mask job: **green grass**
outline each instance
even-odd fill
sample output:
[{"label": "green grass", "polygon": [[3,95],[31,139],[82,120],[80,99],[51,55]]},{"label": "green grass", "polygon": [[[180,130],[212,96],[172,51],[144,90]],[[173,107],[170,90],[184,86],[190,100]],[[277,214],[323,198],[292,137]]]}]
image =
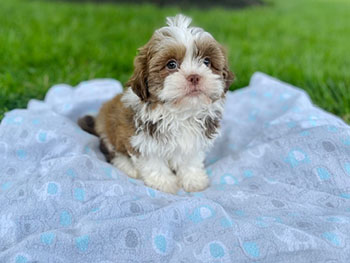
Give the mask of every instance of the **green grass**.
[{"label": "green grass", "polygon": [[350,39],[350,0],[270,0],[267,6],[238,10],[215,9],[203,11],[197,9],[183,10],[175,8],[159,8],[149,5],[140,6],[104,4],[98,5],[61,2],[28,0],[0,0],[0,120],[5,112],[12,109],[25,107],[29,99],[34,98],[42,99],[48,88],[54,84],[64,82],[74,85],[84,80],[102,77],[111,77],[126,82],[133,69],[132,62],[138,48],[149,39],[154,29],[163,25],[166,16],[182,12],[193,17],[195,24],[205,28],[228,48],[231,67],[238,77],[232,88],[236,89],[247,85],[253,72],[262,71],[305,89],[317,105],[340,116],[350,122],[350,51],[349,47]]}]

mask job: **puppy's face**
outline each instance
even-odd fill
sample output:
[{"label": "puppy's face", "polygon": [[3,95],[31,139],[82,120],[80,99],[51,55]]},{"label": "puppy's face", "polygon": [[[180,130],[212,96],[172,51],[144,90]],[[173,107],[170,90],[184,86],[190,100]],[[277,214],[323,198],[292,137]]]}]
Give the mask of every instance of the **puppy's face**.
[{"label": "puppy's face", "polygon": [[134,59],[135,70],[133,75],[127,84],[132,87],[133,91],[144,101],[164,103],[170,104],[176,107],[188,108],[197,107],[204,104],[209,104],[225,96],[225,94],[233,80],[233,74],[229,71],[226,54],[220,44],[208,33],[199,28],[189,27],[191,20],[181,15],[172,18],[168,19],[168,26],[160,29],[156,31],[149,42],[139,50],[139,55]]}]

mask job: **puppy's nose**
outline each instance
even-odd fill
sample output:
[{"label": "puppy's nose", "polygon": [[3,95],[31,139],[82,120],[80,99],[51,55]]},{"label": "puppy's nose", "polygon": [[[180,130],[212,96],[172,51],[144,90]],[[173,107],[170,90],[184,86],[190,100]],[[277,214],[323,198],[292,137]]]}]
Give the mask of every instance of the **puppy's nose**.
[{"label": "puppy's nose", "polygon": [[187,78],[187,79],[191,84],[195,86],[196,85],[198,84],[200,80],[200,76],[196,74],[191,74],[193,75],[189,75]]}]

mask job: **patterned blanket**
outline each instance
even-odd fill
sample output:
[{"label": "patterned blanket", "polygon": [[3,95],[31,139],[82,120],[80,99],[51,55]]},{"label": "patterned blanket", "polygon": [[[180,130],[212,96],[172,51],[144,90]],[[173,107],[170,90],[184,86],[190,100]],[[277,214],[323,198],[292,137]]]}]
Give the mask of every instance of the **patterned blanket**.
[{"label": "patterned blanket", "polygon": [[31,262],[62,263],[72,262],[77,263],[194,262],[314,262],[323,263],[350,262],[350,127],[336,117],[314,106],[305,92],[261,73],[255,73],[248,87],[228,94],[224,117],[222,123],[222,135],[207,156],[206,165],[212,184],[207,190],[197,193],[180,192],[176,195],[163,193],[144,186],[142,182],[127,177],[105,161],[98,149],[98,139],[82,131],[76,124],[77,119],[86,114],[96,114],[102,103],[123,90],[116,80],[96,80],[84,82],[74,88],[67,85],[56,85],[49,90],[44,101],[31,100],[27,109],[18,109],[7,113],[0,126],[0,263],[27,263]]}]

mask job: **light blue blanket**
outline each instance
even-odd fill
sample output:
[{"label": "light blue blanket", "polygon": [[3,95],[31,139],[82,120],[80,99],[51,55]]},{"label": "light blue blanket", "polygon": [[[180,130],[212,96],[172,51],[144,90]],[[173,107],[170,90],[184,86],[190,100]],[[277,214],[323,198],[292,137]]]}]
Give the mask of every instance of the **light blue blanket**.
[{"label": "light blue blanket", "polygon": [[106,162],[98,149],[98,139],[80,130],[76,123],[77,118],[88,113],[96,113],[103,102],[109,99],[122,90],[119,82],[112,80],[98,80],[83,82],[75,88],[63,84],[51,87],[44,101],[31,100],[26,110],[14,110],[6,114],[0,126],[0,263],[25,263],[34,262],[57,263],[80,263],[190,262],[254,262],[258,263],[289,262],[322,262],[326,263],[350,262],[350,127],[336,117],[312,105],[309,98],[303,91],[257,72],[252,78],[249,87],[228,94],[224,118],[222,122],[222,135],[216,142],[206,161],[207,170],[211,180],[211,187],[201,193],[172,195],[146,188],[141,181],[130,179]]}]

